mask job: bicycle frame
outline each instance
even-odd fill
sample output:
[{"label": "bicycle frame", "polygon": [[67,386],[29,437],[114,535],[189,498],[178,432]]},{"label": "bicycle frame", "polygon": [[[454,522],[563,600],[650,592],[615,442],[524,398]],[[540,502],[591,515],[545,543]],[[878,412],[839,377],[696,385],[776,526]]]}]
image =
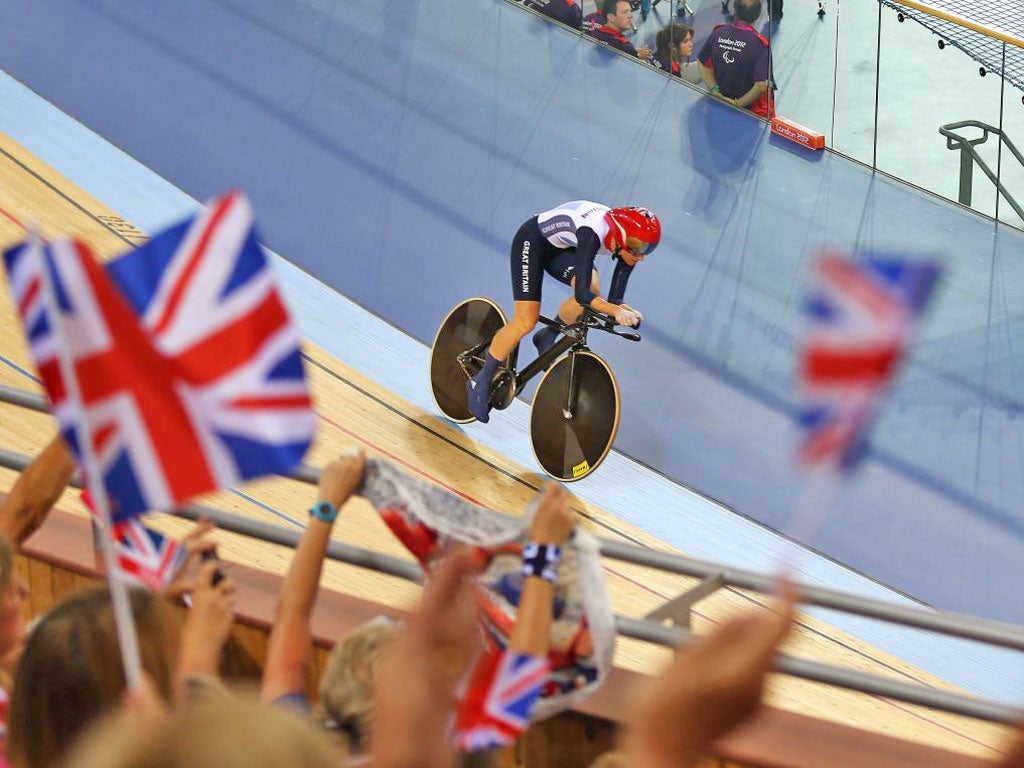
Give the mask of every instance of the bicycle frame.
[{"label": "bicycle frame", "polygon": [[516,389],[520,389],[533,378],[547,368],[565,352],[574,352],[580,349],[586,349],[588,326],[583,322],[583,318],[570,326],[564,326],[560,323],[541,317],[541,321],[550,326],[560,327],[564,336],[551,347],[522,370],[514,374]]},{"label": "bicycle frame", "polygon": [[[639,334],[623,331],[616,331],[614,321],[608,316],[585,307],[579,319],[570,325],[541,316],[538,320],[549,327],[556,327],[563,335],[557,342],[520,371],[516,371],[514,361],[507,370],[512,376],[513,392],[518,392],[532,379],[545,370],[565,353],[570,355],[570,376],[566,404],[563,412],[566,418],[571,418],[575,412],[578,391],[575,358],[576,353],[588,349],[586,342],[590,328],[596,328],[633,341],[640,341]],[[496,382],[495,391],[507,386],[508,380],[500,377]],[[515,355],[511,355],[510,360],[515,361]]]},{"label": "bicycle frame", "polygon": [[[514,393],[547,368],[566,352],[573,358],[570,370],[570,382],[565,412],[567,418],[574,414],[577,392],[575,366],[575,352],[589,349],[586,345],[589,330],[595,328],[634,341],[640,341],[639,333],[615,330],[614,321],[608,316],[585,307],[579,319],[570,325],[541,316],[538,321],[550,327],[556,327],[563,335],[555,344],[520,371],[516,371],[515,362],[518,350],[511,354],[503,375],[496,378],[492,390],[492,404],[494,393],[511,384],[512,388],[505,406],[494,404],[498,408],[505,407],[511,400]],[[457,361],[467,377],[471,378],[473,374],[468,365],[471,360],[482,364],[482,355],[489,346],[492,339],[487,339],[457,355]]]}]

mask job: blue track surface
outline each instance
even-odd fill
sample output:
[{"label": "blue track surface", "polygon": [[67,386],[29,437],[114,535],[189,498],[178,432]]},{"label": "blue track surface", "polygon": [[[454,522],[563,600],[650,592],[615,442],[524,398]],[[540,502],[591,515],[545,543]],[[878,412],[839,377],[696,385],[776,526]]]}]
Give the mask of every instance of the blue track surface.
[{"label": "blue track surface", "polygon": [[1022,623],[1024,473],[1015,341],[1021,314],[1022,237],[832,155],[810,156],[766,136],[764,126],[510,5],[488,1],[279,2],[184,0],[176,3],[39,0],[0,22],[0,67],[197,198],[210,197],[235,184],[250,191],[268,244],[311,273],[421,340],[429,340],[447,308],[465,295],[487,293],[507,302],[507,239],[526,215],[571,197],[643,203],[660,213],[668,233],[663,245],[631,280],[629,301],[648,316],[642,345],[596,344],[612,361],[626,396],[619,450],[767,525],[784,530],[803,483],[790,466],[793,356],[805,262],[820,243],[855,253],[894,249],[942,253],[948,262],[947,279],[920,344],[878,426],[873,453],[864,472],[839,496],[833,516],[812,545],[895,588],[937,605]]}]

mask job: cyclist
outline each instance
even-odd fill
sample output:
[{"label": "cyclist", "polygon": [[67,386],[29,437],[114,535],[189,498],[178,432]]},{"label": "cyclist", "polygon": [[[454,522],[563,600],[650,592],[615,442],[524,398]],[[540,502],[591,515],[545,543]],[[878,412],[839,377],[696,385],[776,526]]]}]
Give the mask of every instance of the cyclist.
[{"label": "cyclist", "polygon": [[[511,273],[515,315],[493,338],[481,370],[467,384],[469,409],[479,422],[489,421],[491,383],[499,365],[537,324],[540,312],[543,271],[573,288],[575,293],[561,305],[558,315],[563,323],[572,324],[578,319],[584,306],[612,316],[618,324],[633,327],[639,324],[643,314],[622,302],[629,276],[634,266],[657,247],[661,233],[660,222],[654,214],[642,207],[609,207],[592,201],[572,201],[532,217],[522,225],[513,240],[511,251]],[[598,272],[592,267],[598,253],[607,253],[617,260],[607,300],[601,298]],[[555,328],[545,327],[532,337],[540,355],[556,342],[558,332]]]}]

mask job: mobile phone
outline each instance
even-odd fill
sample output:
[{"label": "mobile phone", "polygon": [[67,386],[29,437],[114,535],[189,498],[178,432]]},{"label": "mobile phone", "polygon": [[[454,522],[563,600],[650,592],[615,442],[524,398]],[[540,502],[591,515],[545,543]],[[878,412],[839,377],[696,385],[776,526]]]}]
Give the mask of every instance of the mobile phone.
[{"label": "mobile phone", "polygon": [[[219,566],[215,571],[211,580],[211,585],[216,586],[226,577],[222,569]],[[201,561],[205,562],[217,559],[216,549],[210,549],[201,553]]]}]

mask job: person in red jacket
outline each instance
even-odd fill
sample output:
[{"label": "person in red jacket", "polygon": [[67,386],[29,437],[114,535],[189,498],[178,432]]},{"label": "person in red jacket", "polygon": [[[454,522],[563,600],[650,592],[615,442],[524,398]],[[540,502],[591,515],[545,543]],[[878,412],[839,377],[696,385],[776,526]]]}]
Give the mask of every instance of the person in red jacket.
[{"label": "person in red jacket", "polygon": [[604,17],[604,23],[587,31],[589,35],[617,49],[644,60],[650,59],[651,52],[649,46],[643,46],[638,49],[624,36],[624,32],[632,29],[633,23],[631,6],[629,0],[603,0],[601,12]]}]

